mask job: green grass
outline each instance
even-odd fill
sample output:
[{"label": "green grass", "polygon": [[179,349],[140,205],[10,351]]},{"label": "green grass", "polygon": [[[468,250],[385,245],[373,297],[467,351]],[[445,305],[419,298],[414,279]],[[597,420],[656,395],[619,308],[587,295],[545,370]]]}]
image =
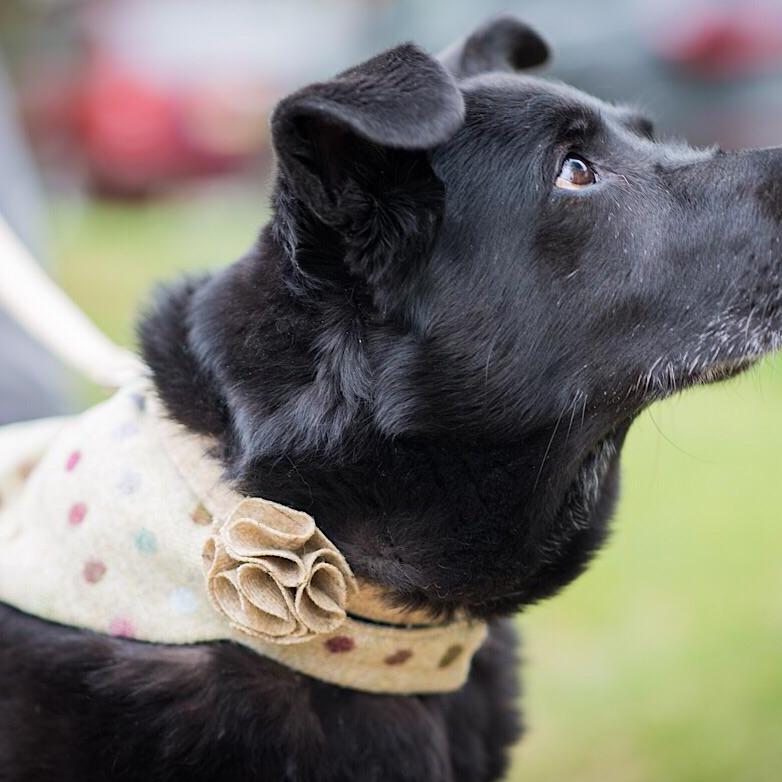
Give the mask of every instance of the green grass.
[{"label": "green grass", "polygon": [[526,639],[525,701],[530,727],[529,739],[519,749],[512,779],[602,781],[771,782],[782,777],[782,501],[782,389],[778,365],[768,364],[749,376],[723,386],[696,390],[657,406],[634,426],[623,457],[623,492],[611,542],[588,573],[561,596],[532,610],[519,621]]},{"label": "green grass", "polygon": [[103,204],[91,205],[59,205],[53,212],[55,251],[60,281],[92,318],[114,339],[127,344],[133,343],[137,310],[146,302],[155,283],[170,279],[183,272],[197,272],[235,260],[251,247],[266,213],[266,198],[258,194],[243,199],[229,193],[223,197],[158,204],[142,204],[134,207]]},{"label": "green grass", "polygon": [[[655,407],[633,427],[624,453],[623,493],[612,540],[586,575],[559,596],[518,619],[524,638],[524,706],[529,733],[517,751],[509,779],[555,782],[775,782],[782,777],[782,394],[782,362],[775,360],[726,385],[692,391]],[[134,207],[58,208],[55,212],[55,238],[62,279],[72,295],[115,340],[132,341],[133,314],[154,281],[234,260],[250,245],[264,216],[263,198],[228,199]]]}]

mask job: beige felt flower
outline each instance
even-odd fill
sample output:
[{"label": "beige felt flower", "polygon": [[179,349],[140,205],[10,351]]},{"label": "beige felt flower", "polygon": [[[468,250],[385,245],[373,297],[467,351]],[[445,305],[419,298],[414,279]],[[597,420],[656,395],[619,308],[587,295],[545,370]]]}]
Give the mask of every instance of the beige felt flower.
[{"label": "beige felt flower", "polygon": [[317,527],[311,516],[262,499],[246,498],[238,504],[222,527],[206,542],[203,553],[209,595],[214,606],[227,617],[231,625],[245,633],[265,640],[283,644],[307,641],[317,635],[334,631],[345,621],[348,597],[357,590],[356,580],[345,558]]}]

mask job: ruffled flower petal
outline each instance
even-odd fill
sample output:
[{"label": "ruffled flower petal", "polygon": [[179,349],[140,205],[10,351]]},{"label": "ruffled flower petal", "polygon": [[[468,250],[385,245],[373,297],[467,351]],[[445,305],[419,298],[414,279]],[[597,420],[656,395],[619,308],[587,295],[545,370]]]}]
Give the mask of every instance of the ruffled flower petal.
[{"label": "ruffled flower petal", "polygon": [[227,547],[239,557],[250,557],[257,556],[268,549],[277,549],[291,551],[299,550],[313,535],[316,529],[315,521],[307,514],[289,509],[283,509],[269,502],[254,498],[248,498],[238,505],[225,528],[224,540]]},{"label": "ruffled flower petal", "polygon": [[311,516],[261,499],[248,498],[239,503],[226,522],[205,544],[203,554],[208,592],[214,607],[224,615],[232,626],[250,635],[279,643],[293,643],[308,640],[319,634],[333,632],[345,621],[348,597],[357,590],[356,580],[343,556],[316,526]]},{"label": "ruffled flower petal", "polygon": [[297,614],[308,629],[317,634],[332,632],[338,628],[346,619],[347,586],[343,574],[333,565],[326,562],[318,562],[313,566],[308,581],[297,589],[295,604]]}]

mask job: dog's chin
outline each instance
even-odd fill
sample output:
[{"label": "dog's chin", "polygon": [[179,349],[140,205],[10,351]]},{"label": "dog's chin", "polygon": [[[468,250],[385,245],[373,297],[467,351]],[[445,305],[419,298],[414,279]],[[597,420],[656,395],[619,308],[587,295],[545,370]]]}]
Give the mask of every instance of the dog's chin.
[{"label": "dog's chin", "polygon": [[692,365],[688,367],[684,361],[679,386],[680,388],[701,385],[712,384],[733,378],[751,368],[766,356],[774,354],[782,350],[782,325],[775,318],[773,323],[763,323],[757,328],[750,331],[748,320],[740,321],[719,335],[721,347],[712,360],[705,362],[702,366]]},{"label": "dog's chin", "polygon": [[655,402],[692,387],[702,385],[709,385],[725,381],[735,377],[751,368],[765,355],[765,351],[755,354],[742,356],[738,358],[718,359],[703,365],[692,365],[685,362],[671,361],[661,366],[657,366],[651,371],[642,375],[638,382],[632,387],[628,397],[635,400],[639,412]]},{"label": "dog's chin", "polygon": [[738,359],[719,362],[707,367],[699,372],[691,373],[687,376],[683,378],[682,386],[687,387],[698,385],[708,385],[731,379],[751,368],[760,360],[760,356],[754,356],[752,357],[745,357]]}]

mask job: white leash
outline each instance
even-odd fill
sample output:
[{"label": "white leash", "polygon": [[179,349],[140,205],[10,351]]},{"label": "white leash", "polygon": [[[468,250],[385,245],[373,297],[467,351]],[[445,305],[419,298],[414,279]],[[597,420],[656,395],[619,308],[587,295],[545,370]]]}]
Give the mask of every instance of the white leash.
[{"label": "white leash", "polygon": [[101,386],[116,388],[143,373],[143,365],[135,355],[110,341],[72,300],[51,279],[41,268],[0,214],[0,303],[29,333],[69,366]]}]

